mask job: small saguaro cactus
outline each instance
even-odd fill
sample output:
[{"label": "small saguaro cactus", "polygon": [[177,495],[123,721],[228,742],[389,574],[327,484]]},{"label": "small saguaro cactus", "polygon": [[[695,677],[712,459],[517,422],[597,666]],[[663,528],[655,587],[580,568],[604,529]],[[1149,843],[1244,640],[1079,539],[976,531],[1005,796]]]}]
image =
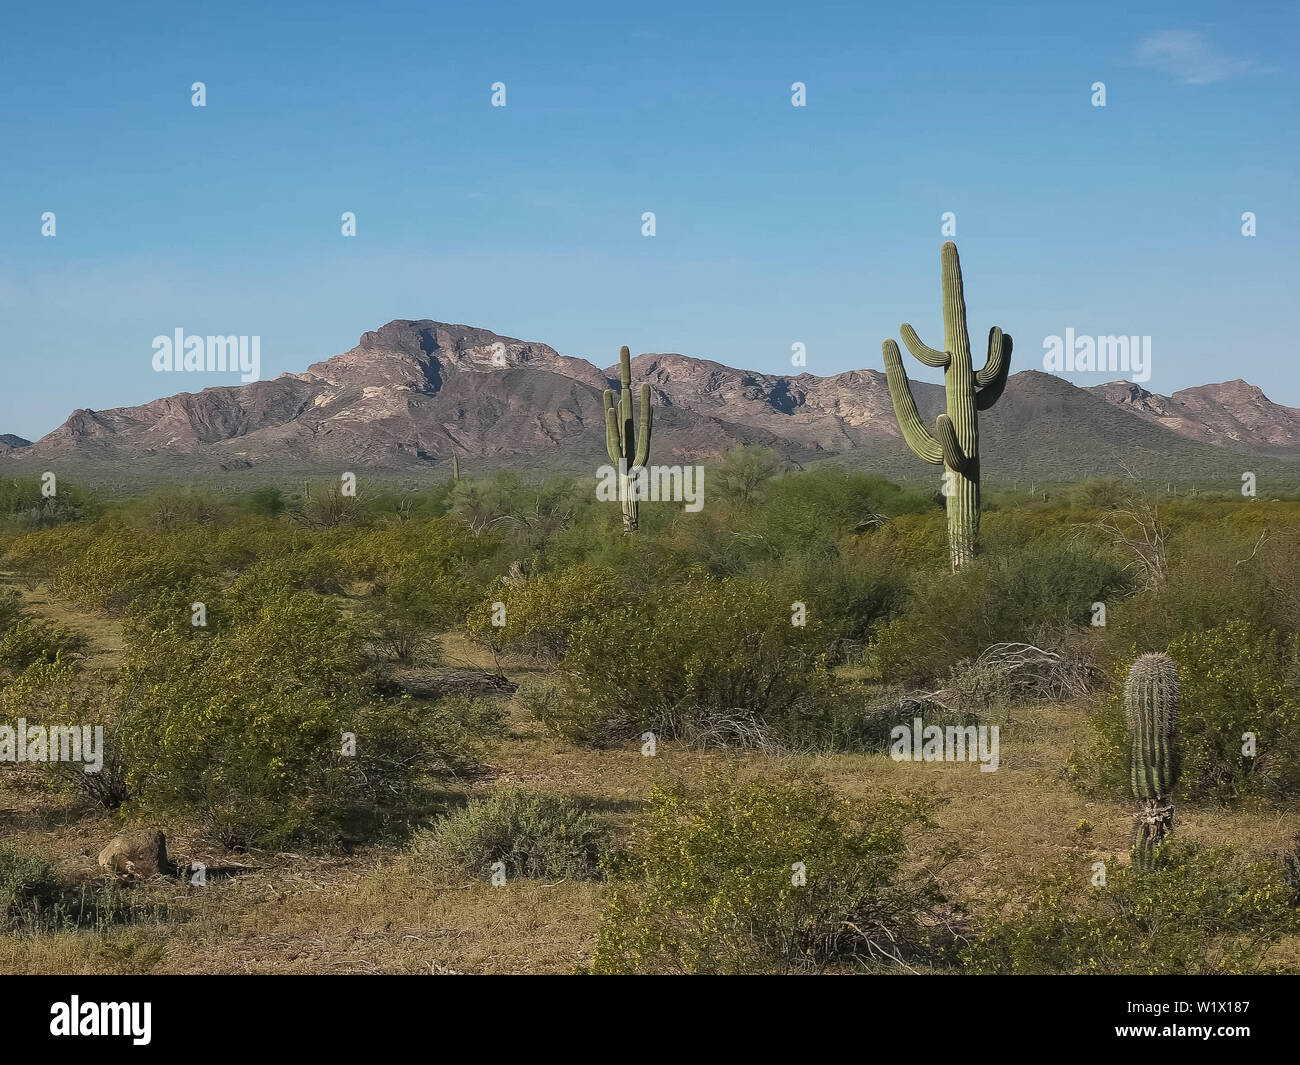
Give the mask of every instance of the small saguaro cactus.
[{"label": "small saguaro cactus", "polygon": [[945,466],[944,485],[951,564],[954,570],[971,561],[977,551],[980,516],[980,461],[977,411],[989,410],[1002,394],[1007,380],[1013,339],[996,327],[990,329],[987,360],[982,370],[973,370],[960,265],[956,244],[946,241],[941,250],[945,350],[927,347],[908,323],[900,326],[901,337],[911,353],[925,365],[945,371],[946,412],[938,417],[933,436],[922,424],[898,347],[892,338],[882,343],[889,389],[901,431],[911,450],[924,461]]},{"label": "small saguaro cactus", "polygon": [[638,522],[637,486],[641,469],[647,461],[651,436],[652,414],[650,387],[646,382],[641,385],[639,430],[634,435],[631,378],[630,352],[626,345],[620,350],[621,394],[616,404],[613,390],[607,389],[604,393],[607,450],[610,460],[618,469],[624,533],[632,533],[637,530]]},{"label": "small saguaro cactus", "polygon": [[1136,659],[1129,671],[1124,692],[1125,708],[1130,741],[1130,781],[1134,798],[1139,802],[1132,855],[1133,866],[1143,869],[1152,868],[1156,848],[1173,827],[1173,792],[1181,771],[1181,749],[1178,728],[1179,678],[1176,664],[1165,654],[1143,654]]}]

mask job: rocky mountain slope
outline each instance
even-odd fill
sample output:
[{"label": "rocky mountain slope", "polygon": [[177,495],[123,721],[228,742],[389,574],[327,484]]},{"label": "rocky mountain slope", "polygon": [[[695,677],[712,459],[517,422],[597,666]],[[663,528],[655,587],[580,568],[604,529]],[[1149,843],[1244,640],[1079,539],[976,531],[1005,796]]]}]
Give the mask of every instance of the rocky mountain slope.
[{"label": "rocky mountain slope", "polygon": [[[362,336],[354,349],[272,380],[174,395],[135,407],[74,412],[62,426],[34,443],[0,443],[0,470],[61,469],[67,476],[93,479],[105,473],[195,477],[242,469],[272,478],[289,472],[363,470],[443,476],[454,454],[464,469],[558,469],[590,473],[605,460],[602,390],[617,385],[617,365],[602,369],[548,347],[468,326],[399,319]],[[1300,454],[1300,420],[1288,430],[1285,418],[1257,402],[1243,382],[1185,390],[1168,399],[1138,390],[1126,399],[1117,384],[1085,390],[1040,371],[1013,374],[1003,398],[981,421],[986,475],[993,479],[1070,480],[1117,473],[1121,463],[1156,477],[1237,480],[1241,457],[1210,444],[1224,442],[1274,455]],[[678,354],[640,354],[633,359],[633,378],[650,383],[656,407],[654,458],[661,463],[701,462],[738,443],[771,446],[796,466],[832,459],[907,480],[937,475],[909,454],[899,435],[883,373],[865,369],[827,377],[760,374]],[[917,402],[930,419],[942,408],[942,386],[915,382]],[[1278,464],[1275,475],[1295,477],[1296,466]]]},{"label": "rocky mountain slope", "polygon": [[1153,423],[1162,425],[1189,438],[1255,453],[1300,457],[1300,409],[1275,404],[1257,387],[1241,379],[1184,389],[1167,396],[1152,393],[1129,381],[1118,381],[1092,387],[1088,390],[1125,410]]}]

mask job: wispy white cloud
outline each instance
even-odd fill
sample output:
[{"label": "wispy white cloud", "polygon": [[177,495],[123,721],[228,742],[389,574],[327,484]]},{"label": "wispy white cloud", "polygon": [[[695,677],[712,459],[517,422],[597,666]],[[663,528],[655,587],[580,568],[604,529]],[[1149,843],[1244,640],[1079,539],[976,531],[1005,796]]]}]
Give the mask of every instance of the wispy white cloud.
[{"label": "wispy white cloud", "polygon": [[1222,52],[1199,30],[1170,29],[1152,33],[1139,42],[1133,55],[1139,64],[1168,74],[1185,84],[1209,84],[1249,74],[1267,72],[1265,68],[1252,59],[1231,56]]}]

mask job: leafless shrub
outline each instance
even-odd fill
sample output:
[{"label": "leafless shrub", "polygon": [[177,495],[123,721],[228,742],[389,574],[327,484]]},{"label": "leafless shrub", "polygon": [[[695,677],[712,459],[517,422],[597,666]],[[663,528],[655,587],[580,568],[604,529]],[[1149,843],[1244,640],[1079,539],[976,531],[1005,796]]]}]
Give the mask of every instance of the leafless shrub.
[{"label": "leafless shrub", "polygon": [[987,647],[976,660],[962,660],[951,672],[944,686],[934,691],[912,693],[911,698],[957,713],[983,712],[998,703],[1019,700],[1062,700],[1080,698],[1088,694],[1101,678],[1101,672],[1083,652],[1077,642],[1065,644],[1060,651],[1047,650],[1029,643],[1005,642]]},{"label": "leafless shrub", "polygon": [[1146,589],[1157,590],[1164,586],[1167,572],[1170,528],[1161,518],[1157,492],[1143,486],[1134,473],[1126,468],[1127,479],[1119,501],[1103,519],[1075,526],[1079,529],[1091,529],[1103,535],[1128,561],[1124,568],[1135,572]]},{"label": "leafless shrub", "polygon": [[362,513],[363,505],[361,494],[345,494],[341,483],[331,483],[319,488],[305,487],[301,507],[296,516],[301,523],[312,529],[329,529],[355,521]]},{"label": "leafless shrub", "polygon": [[672,708],[664,708],[659,715],[660,722],[653,731],[660,735],[699,749],[727,748],[748,750],[766,754],[781,754],[784,748],[772,741],[768,729],[754,712],[740,708],[701,715],[697,709],[687,713],[675,713]]}]

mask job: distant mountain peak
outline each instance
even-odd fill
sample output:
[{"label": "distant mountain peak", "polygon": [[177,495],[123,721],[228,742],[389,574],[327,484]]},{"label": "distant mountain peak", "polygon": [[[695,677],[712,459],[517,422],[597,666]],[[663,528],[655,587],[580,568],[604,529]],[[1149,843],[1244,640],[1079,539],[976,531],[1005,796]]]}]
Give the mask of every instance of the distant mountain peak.
[{"label": "distant mountain peak", "polygon": [[1273,403],[1257,385],[1238,379],[1181,389],[1168,396],[1153,393],[1126,381],[1106,383],[1089,389],[1117,406],[1154,421],[1187,437],[1236,449],[1281,456],[1300,456],[1300,410]]},{"label": "distant mountain peak", "polygon": [[[488,467],[594,469],[604,461],[604,389],[618,386],[617,364],[602,368],[549,347],[476,327],[424,319],[397,319],[361,335],[354,347],[295,372],[262,381],[182,392],[133,407],[73,411],[64,424],[36,442],[0,440],[0,457],[13,468],[141,470],[154,467],[165,475],[198,476],[205,471],[255,468],[276,471],[376,469],[413,472],[449,466],[452,454]],[[915,461],[902,441],[883,372],[858,368],[827,377],[754,372],[683,354],[646,352],[632,359],[634,381],[649,383],[656,407],[654,457],[667,462],[703,461],[739,443],[774,447],[794,466],[831,457],[905,478],[924,478],[932,472]],[[1187,389],[1165,398],[1124,380],[1083,390],[1056,375],[1026,369],[1011,376],[1004,401],[982,417],[987,472],[1060,479],[1113,466],[1116,439],[1140,448],[1149,460],[1180,470],[1208,461],[1208,451],[1190,461],[1179,437],[1300,457],[1300,412],[1276,406],[1244,380]],[[913,393],[923,416],[931,421],[943,408],[943,386],[917,381]]]}]

